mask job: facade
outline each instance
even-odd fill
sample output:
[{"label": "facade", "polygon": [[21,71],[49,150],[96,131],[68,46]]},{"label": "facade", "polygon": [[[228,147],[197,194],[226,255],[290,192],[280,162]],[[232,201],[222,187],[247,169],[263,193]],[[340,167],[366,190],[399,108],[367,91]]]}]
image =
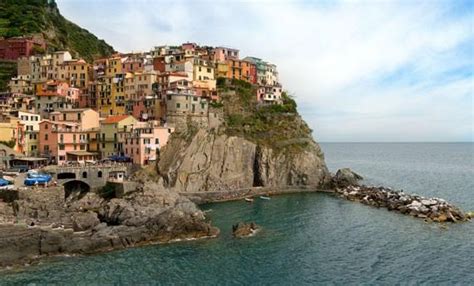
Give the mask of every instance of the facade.
[{"label": "facade", "polygon": [[52,162],[56,164],[61,165],[72,158],[80,159],[81,157],[76,157],[78,151],[92,153],[96,156],[98,155],[96,149],[98,129],[93,129],[85,130],[81,128],[79,123],[75,122],[43,120],[40,124],[39,143],[39,154],[44,157],[48,158]]},{"label": "facade", "polygon": [[238,60],[239,58],[239,50],[230,48],[222,47],[218,47],[213,50],[214,56],[214,61],[219,62],[225,62],[228,60]]},{"label": "facade", "polygon": [[133,116],[127,115],[117,115],[113,116],[109,116],[100,123],[100,146],[99,146],[102,158],[106,158],[115,155],[123,155],[123,143],[125,138],[124,134],[127,134],[133,127],[137,125],[138,121]]},{"label": "facade", "polygon": [[257,101],[261,103],[270,104],[281,104],[282,102],[282,87],[280,86],[274,85],[276,86],[260,86],[257,91]]},{"label": "facade", "polygon": [[169,137],[174,130],[174,128],[163,126],[162,127],[158,121],[150,121],[146,122],[140,122],[137,126],[133,128],[125,139],[124,148],[124,154],[132,159],[132,163],[140,165],[146,165],[155,162],[159,155],[159,150],[167,144]]},{"label": "facade", "polygon": [[0,39],[0,59],[15,60],[21,57],[28,57],[40,51],[46,50],[46,43],[43,38],[35,37],[17,37],[13,38],[5,39]]},{"label": "facade", "polygon": [[38,85],[36,93],[36,98],[35,102],[37,111],[43,118],[48,118],[50,112],[60,109],[72,109],[74,105],[75,98],[70,96],[72,94],[68,92],[69,86],[66,82],[50,81],[43,84]]},{"label": "facade", "polygon": [[227,63],[228,68],[227,69],[227,73],[225,77],[230,79],[234,79],[243,80],[250,83],[255,84],[256,82],[256,68],[255,64],[249,61],[239,60],[228,60]]},{"label": "facade", "polygon": [[18,76],[11,79],[8,85],[11,93],[28,94],[32,94],[34,89],[31,83],[31,80],[29,75],[18,75]]}]

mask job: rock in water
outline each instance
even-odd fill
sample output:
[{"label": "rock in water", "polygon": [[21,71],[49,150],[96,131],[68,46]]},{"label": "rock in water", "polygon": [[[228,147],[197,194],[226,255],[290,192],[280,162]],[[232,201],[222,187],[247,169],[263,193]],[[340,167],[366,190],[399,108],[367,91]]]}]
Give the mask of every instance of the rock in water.
[{"label": "rock in water", "polygon": [[233,236],[239,238],[241,238],[251,236],[255,234],[260,228],[258,225],[253,222],[249,223],[240,222],[232,226],[233,232]]},{"label": "rock in water", "polygon": [[334,186],[339,187],[345,187],[351,185],[357,185],[359,181],[363,179],[363,177],[358,174],[354,172],[349,168],[342,168],[344,169],[339,169],[336,173],[336,174],[332,179]]}]

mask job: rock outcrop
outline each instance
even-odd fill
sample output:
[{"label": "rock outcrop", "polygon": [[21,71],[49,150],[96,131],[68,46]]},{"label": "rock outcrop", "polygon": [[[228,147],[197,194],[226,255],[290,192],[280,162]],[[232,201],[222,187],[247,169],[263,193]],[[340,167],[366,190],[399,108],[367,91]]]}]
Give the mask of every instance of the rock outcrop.
[{"label": "rock outcrop", "polygon": [[[219,230],[207,223],[203,212],[199,210],[195,204],[175,192],[169,192],[158,182],[142,185],[135,191],[121,198],[104,199],[94,193],[89,193],[79,200],[71,202],[64,199],[64,191],[59,187],[43,189],[28,189],[21,192],[18,200],[11,203],[0,202],[0,209],[3,215],[0,227],[0,266],[4,266],[29,262],[41,256],[63,254],[87,254],[106,250],[123,248],[151,242],[165,242],[177,239],[188,239],[218,236]],[[37,196],[45,196],[41,201]]]},{"label": "rock outcrop", "polygon": [[242,238],[252,236],[261,228],[254,222],[248,223],[240,222],[232,226],[233,234],[234,237],[238,238]]},{"label": "rock outcrop", "polygon": [[212,192],[233,190],[256,187],[268,187],[281,188],[291,186],[311,186],[318,187],[325,183],[330,176],[326,166],[319,146],[313,140],[305,141],[304,148],[295,152],[289,151],[283,148],[277,150],[273,148],[255,143],[242,137],[232,136],[213,130],[200,129],[195,134],[189,135],[174,136],[161,154],[158,169],[159,174],[164,178],[167,187],[183,192]]},{"label": "rock outcrop", "polygon": [[335,175],[332,179],[332,184],[336,187],[345,187],[351,185],[357,185],[359,181],[363,179],[364,178],[350,169],[348,168],[344,168],[338,170]]}]

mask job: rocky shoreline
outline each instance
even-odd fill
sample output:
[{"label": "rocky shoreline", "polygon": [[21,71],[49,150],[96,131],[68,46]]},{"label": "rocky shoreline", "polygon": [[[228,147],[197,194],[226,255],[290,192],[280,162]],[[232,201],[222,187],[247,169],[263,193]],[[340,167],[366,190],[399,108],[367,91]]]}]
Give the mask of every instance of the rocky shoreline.
[{"label": "rocky shoreline", "polygon": [[30,264],[43,257],[68,254],[90,254],[153,243],[163,243],[184,240],[216,237],[220,231],[207,222],[205,215],[194,203],[178,194],[165,189],[155,182],[137,186],[136,190],[121,198],[104,199],[98,193],[90,192],[75,200],[71,201],[66,198],[63,187],[21,190],[13,201],[0,201],[0,267]]},{"label": "rocky shoreline", "polygon": [[383,187],[378,187],[359,185],[357,182],[363,178],[349,169],[340,169],[333,178],[334,192],[340,197],[345,199],[380,208],[385,208],[390,211],[395,211],[405,215],[409,215],[418,218],[423,219],[428,222],[454,222],[452,223],[469,221],[471,218],[471,213],[465,213],[460,209],[440,198],[427,198],[422,196],[406,194],[402,191],[398,191]]},{"label": "rocky shoreline", "polygon": [[[470,216],[442,199],[410,195],[382,187],[369,187],[357,184],[362,177],[348,169],[342,169],[319,185],[301,184],[286,186],[253,187],[202,192],[179,192],[179,188],[167,188],[161,178],[153,179],[146,177],[135,176],[126,191],[112,197],[105,197],[99,192],[78,193],[68,196],[62,186],[43,188],[25,188],[10,192],[17,193],[0,192],[0,267],[28,265],[44,257],[62,255],[89,254],[142,245],[216,237],[220,230],[211,225],[196,204],[241,199],[261,195],[272,195],[305,192],[320,192],[327,189],[345,199],[394,211],[435,222],[458,222],[470,220]],[[253,234],[260,228],[254,224],[239,224],[234,227],[234,235],[241,238]]]}]

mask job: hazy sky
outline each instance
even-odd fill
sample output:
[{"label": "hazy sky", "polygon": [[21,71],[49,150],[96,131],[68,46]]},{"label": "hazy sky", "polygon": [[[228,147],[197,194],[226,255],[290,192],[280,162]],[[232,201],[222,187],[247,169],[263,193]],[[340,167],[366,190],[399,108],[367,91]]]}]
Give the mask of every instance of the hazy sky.
[{"label": "hazy sky", "polygon": [[64,16],[102,38],[119,51],[148,51],[155,45],[178,44],[188,41],[209,45],[222,45],[241,49],[241,57],[249,55],[260,57],[277,65],[284,88],[296,97],[300,112],[313,129],[315,138],[321,141],[474,141],[474,31],[474,1],[443,1],[439,0],[421,1],[251,1],[103,0],[57,0],[59,8]]}]

